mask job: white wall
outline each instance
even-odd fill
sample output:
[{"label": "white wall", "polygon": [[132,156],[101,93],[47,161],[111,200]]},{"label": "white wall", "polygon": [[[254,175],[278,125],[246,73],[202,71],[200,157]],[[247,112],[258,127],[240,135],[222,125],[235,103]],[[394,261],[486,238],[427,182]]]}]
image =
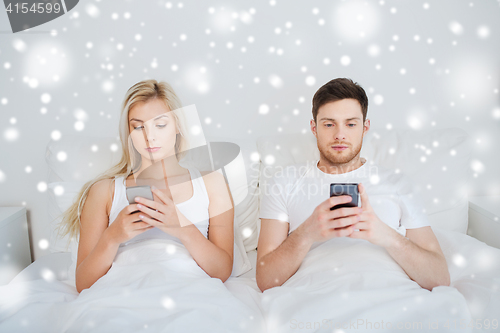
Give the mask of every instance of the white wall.
[{"label": "white wall", "polygon": [[[35,258],[48,253],[37,244],[49,235],[42,221],[46,220],[46,193],[38,190],[38,183],[46,181],[45,148],[53,131],[68,134],[117,136],[121,101],[127,89],[139,80],[153,78],[171,83],[185,105],[195,104],[202,120],[205,135],[256,138],[263,134],[308,131],[312,96],[321,85],[336,77],[350,77],[365,88],[370,102],[368,116],[372,124],[414,130],[457,126],[466,130],[475,139],[473,180],[470,195],[500,195],[499,150],[494,143],[500,141],[499,61],[500,57],[500,1],[367,1],[366,5],[356,1],[217,1],[213,2],[119,1],[82,0],[71,12],[55,20],[25,32],[11,34],[5,11],[0,11],[0,154],[0,206],[27,205]],[[258,113],[263,104],[269,106],[268,114]],[[50,103],[41,101],[44,94],[51,95]],[[82,130],[75,129],[78,120],[85,124]]]}]

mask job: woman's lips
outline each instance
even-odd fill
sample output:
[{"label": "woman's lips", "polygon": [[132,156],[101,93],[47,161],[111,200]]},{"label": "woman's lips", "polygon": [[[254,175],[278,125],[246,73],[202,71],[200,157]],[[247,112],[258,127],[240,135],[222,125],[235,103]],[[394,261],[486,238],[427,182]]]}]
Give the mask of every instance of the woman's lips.
[{"label": "woman's lips", "polygon": [[155,147],[153,148],[147,148],[145,149],[149,152],[155,152],[159,150],[160,149],[162,148],[160,147]]}]

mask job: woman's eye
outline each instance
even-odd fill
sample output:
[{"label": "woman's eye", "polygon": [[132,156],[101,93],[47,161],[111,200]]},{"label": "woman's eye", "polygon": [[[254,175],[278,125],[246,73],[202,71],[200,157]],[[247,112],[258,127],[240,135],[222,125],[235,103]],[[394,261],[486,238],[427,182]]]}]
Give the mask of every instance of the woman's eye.
[{"label": "woman's eye", "polygon": [[[144,127],[142,126],[138,126],[140,127],[134,127],[135,130],[138,130]],[[156,125],[161,128],[162,128],[166,126],[167,125]]]}]

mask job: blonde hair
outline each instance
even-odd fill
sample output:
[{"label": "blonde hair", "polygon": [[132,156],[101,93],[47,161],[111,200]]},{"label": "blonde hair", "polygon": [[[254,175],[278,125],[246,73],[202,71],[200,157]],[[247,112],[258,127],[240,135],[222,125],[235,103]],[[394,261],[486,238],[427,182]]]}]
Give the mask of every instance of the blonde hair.
[{"label": "blonde hair", "polygon": [[[137,171],[141,167],[142,161],[141,155],[134,147],[130,135],[129,120],[129,112],[138,102],[146,102],[155,99],[163,101],[170,110],[175,119],[177,128],[179,132],[176,136],[175,151],[178,160],[182,159],[185,155],[189,146],[186,136],[185,118],[181,110],[177,110],[182,107],[180,100],[170,85],[163,81],[159,82],[151,79],[138,82],[129,89],[122,104],[120,120],[119,121],[119,133],[122,149],[122,155],[121,159],[117,164],[93,179],[84,184],[72,205],[64,212],[62,220],[56,227],[58,233],[58,237],[64,237],[69,234],[70,235],[66,249],[67,250],[71,241],[75,239],[79,236],[81,223],[80,218],[82,210],[91,187],[100,180],[111,179],[122,176],[128,177],[132,172]],[[112,198],[112,181],[109,188],[110,197]]]}]

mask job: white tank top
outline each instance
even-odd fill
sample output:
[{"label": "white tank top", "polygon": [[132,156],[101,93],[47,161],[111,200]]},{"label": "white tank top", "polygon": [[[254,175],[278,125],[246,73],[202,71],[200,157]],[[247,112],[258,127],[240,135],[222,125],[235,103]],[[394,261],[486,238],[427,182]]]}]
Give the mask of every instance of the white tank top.
[{"label": "white tank top", "polygon": [[[176,205],[180,212],[199,229],[203,236],[208,237],[209,215],[208,209],[209,205],[209,198],[204,181],[199,171],[195,167],[188,168],[191,178],[191,183],[193,187],[193,196],[189,199]],[[109,222],[108,226],[115,220],[118,215],[129,203],[126,196],[125,176],[115,177],[115,191],[109,217]],[[155,227],[138,235],[126,242],[120,244],[120,248],[129,244],[151,239],[171,239],[181,243],[178,238],[170,235]]]}]

